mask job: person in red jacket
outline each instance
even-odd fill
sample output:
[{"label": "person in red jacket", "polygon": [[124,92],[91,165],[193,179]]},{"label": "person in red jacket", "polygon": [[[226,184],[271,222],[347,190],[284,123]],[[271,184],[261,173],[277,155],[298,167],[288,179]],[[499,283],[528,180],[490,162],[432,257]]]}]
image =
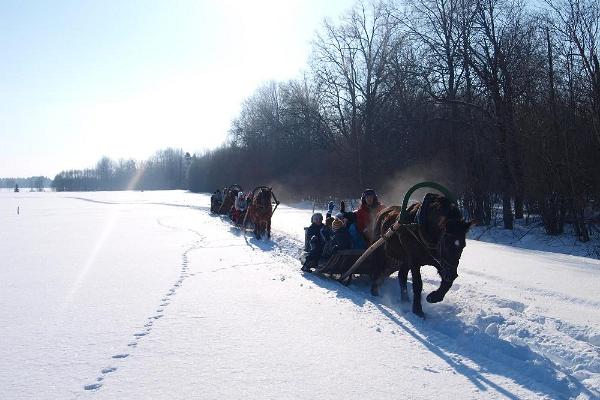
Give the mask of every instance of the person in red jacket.
[{"label": "person in red jacket", "polygon": [[369,246],[372,242],[373,237],[372,234],[372,223],[374,222],[378,212],[382,210],[384,207],[379,201],[376,192],[372,189],[366,189],[362,194],[360,207],[356,212],[356,225],[358,230],[364,237]]}]

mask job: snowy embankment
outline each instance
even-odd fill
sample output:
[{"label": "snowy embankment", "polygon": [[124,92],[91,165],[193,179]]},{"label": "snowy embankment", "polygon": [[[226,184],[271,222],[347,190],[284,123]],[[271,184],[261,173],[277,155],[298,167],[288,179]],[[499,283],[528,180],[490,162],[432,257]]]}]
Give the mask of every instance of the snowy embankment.
[{"label": "snowy embankment", "polygon": [[[275,215],[273,241],[258,241],[239,232],[224,219],[208,214],[208,196],[175,191],[167,192],[43,193],[0,193],[0,338],[0,389],[2,398],[230,398],[450,398],[599,398],[600,385],[600,260],[522,249],[468,240],[455,285],[442,304],[424,304],[427,320],[420,320],[399,302],[398,282],[391,277],[384,284],[381,297],[371,297],[367,280],[359,279],[348,288],[319,277],[300,273],[297,257],[311,210],[280,206]],[[431,291],[439,282],[432,268],[424,268],[425,292]]]},{"label": "snowy embankment", "polygon": [[492,243],[507,245],[518,248],[542,251],[600,259],[600,234],[595,227],[591,231],[591,240],[585,243],[578,241],[572,230],[572,225],[565,225],[565,233],[555,236],[546,234],[539,216],[531,217],[528,222],[523,219],[514,221],[514,230],[503,230],[501,221],[490,227],[474,227],[469,233],[468,238],[470,239]]}]

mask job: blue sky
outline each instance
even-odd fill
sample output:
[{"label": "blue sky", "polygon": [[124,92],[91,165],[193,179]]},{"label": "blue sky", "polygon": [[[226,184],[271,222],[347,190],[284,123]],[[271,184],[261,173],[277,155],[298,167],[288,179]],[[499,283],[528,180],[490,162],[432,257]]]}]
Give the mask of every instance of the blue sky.
[{"label": "blue sky", "polygon": [[3,0],[0,6],[0,177],[44,174],[52,177],[61,170],[92,166],[103,155],[144,159],[160,148],[179,147],[192,153],[212,148],[223,142],[232,119],[236,116],[242,101],[261,83],[270,79],[285,80],[299,76],[305,68],[311,42],[325,17],[334,19],[353,6],[354,1],[345,0],[161,1],[104,0],[90,1],[27,1]]}]

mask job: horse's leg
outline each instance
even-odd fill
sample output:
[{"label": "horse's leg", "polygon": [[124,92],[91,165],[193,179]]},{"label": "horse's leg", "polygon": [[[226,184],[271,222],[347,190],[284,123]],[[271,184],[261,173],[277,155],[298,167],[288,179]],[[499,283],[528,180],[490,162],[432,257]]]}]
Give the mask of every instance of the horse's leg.
[{"label": "horse's leg", "polygon": [[267,236],[269,240],[271,236],[271,220],[270,217],[267,221]]},{"label": "horse's leg", "polygon": [[452,285],[452,282],[450,282],[442,280],[438,289],[431,292],[426,298],[427,302],[431,303],[435,303],[440,302],[442,301]]},{"label": "horse's leg", "polygon": [[255,220],[253,220],[253,226],[254,224],[253,231],[256,239],[260,239],[260,231],[259,233],[260,228],[259,221]]},{"label": "horse's leg", "polygon": [[379,296],[379,288],[383,282],[385,278],[384,272],[387,268],[387,259],[383,250],[380,248],[375,251],[375,264],[373,272],[371,274],[371,294],[374,296]]},{"label": "horse's leg", "polygon": [[408,295],[407,284],[407,280],[409,269],[405,264],[401,263],[399,267],[398,275],[398,279],[400,288],[401,300],[402,303],[405,303],[409,301]]},{"label": "horse's leg", "polygon": [[412,312],[417,315],[423,318],[426,317],[422,309],[421,301],[421,297],[422,289],[423,285],[419,266],[411,266],[411,271],[413,287],[413,299]]},{"label": "horse's leg", "polygon": [[371,282],[372,280],[371,289],[371,294],[374,296],[379,296],[380,293],[379,288],[383,281],[383,272],[381,271],[374,271],[371,275]]}]

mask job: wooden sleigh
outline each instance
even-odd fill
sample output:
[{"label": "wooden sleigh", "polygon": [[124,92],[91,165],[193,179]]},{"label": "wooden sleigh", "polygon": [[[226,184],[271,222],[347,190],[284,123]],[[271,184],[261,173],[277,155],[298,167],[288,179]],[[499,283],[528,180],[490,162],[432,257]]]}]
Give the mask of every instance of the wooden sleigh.
[{"label": "wooden sleigh", "polygon": [[[342,250],[337,252],[329,258],[320,260],[314,272],[331,275],[342,275],[348,271],[360,257],[364,253],[365,249],[349,249],[347,250]],[[370,274],[373,269],[371,263],[374,262],[374,257],[370,257],[357,269],[352,273],[356,275]]]},{"label": "wooden sleigh", "polygon": [[[332,277],[335,275],[342,275],[346,273],[363,254],[366,249],[349,249],[338,251],[329,258],[321,258],[317,264],[312,265],[309,269],[310,272],[314,272],[322,275],[326,275]],[[359,268],[353,271],[352,275],[369,275],[373,270],[373,264],[375,261],[375,256],[366,259]],[[342,282],[346,285],[351,282],[352,276],[348,279],[346,279]],[[304,263],[307,252],[301,257],[301,261]]]}]

